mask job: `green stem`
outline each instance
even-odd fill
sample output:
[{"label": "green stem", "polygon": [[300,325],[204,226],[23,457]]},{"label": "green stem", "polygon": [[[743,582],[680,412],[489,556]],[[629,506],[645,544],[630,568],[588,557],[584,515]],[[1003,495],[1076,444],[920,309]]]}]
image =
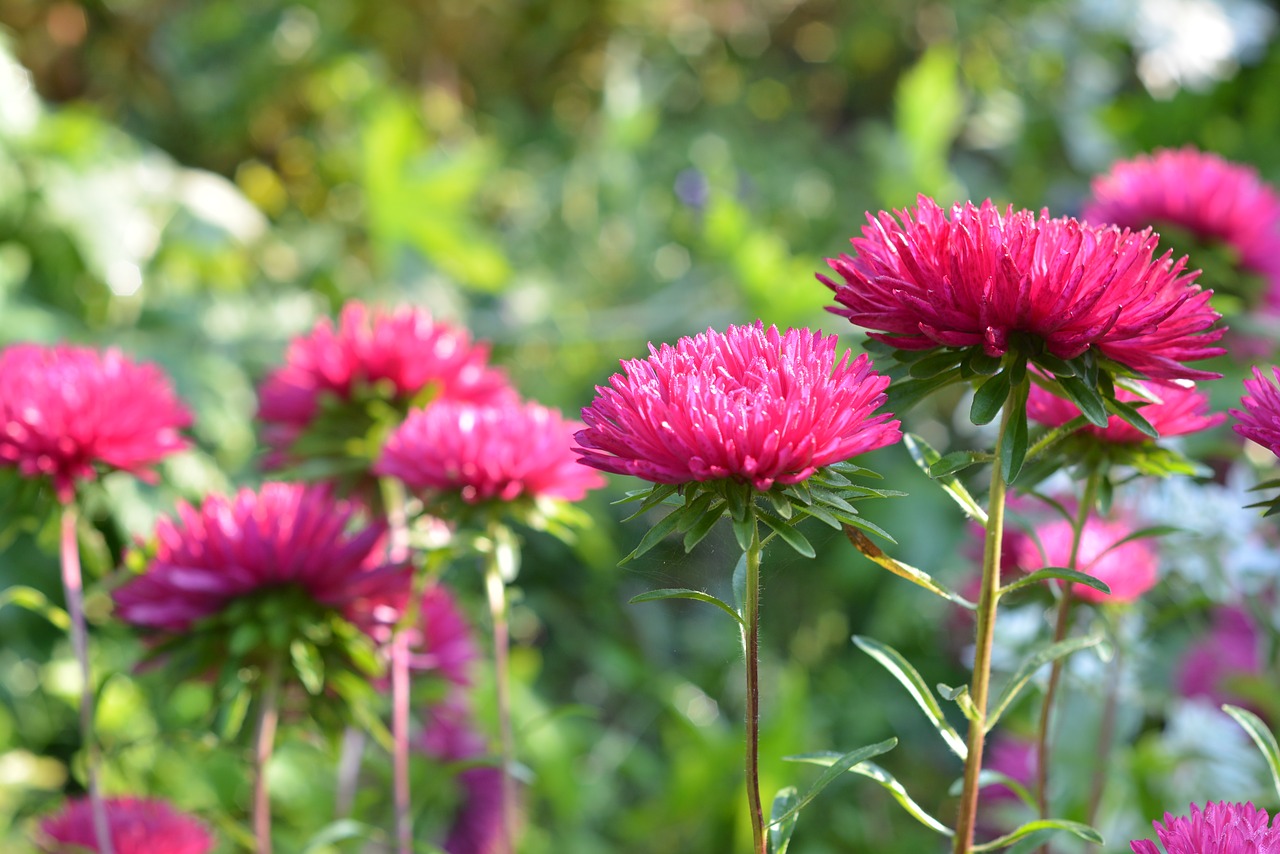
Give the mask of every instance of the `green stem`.
[{"label": "green stem", "polygon": [[81,742],[86,755],[86,778],[97,848],[103,854],[114,854],[107,811],[99,780],[101,757],[93,730],[94,712],[94,693],[88,649],[88,634],[84,608],[83,585],[77,533],[77,512],[73,503],[65,503],[62,510],[60,551],[62,579],[70,622],[72,646],[79,666],[81,678],[81,693],[79,709],[79,723]]},{"label": "green stem", "polygon": [[1123,647],[1118,629],[1113,635],[1114,655],[1112,666],[1112,677],[1108,683],[1104,709],[1101,721],[1094,769],[1086,821],[1090,826],[1094,826],[1105,788],[1109,756],[1113,745],[1120,687],[1123,674]]},{"label": "green stem", "polygon": [[[404,613],[394,628],[390,646],[393,753],[393,793],[395,830],[399,854],[413,854],[413,822],[411,806],[409,724],[410,688],[409,662],[410,654],[410,634],[417,625],[422,592],[419,588],[419,573],[414,576],[409,600]],[[390,478],[381,478],[379,482],[388,525],[388,559],[396,563],[407,561],[410,553],[404,491],[398,482]]]},{"label": "green stem", "polygon": [[488,599],[492,621],[497,709],[499,722],[502,771],[502,822],[504,841],[503,854],[515,854],[517,827],[516,781],[513,775],[515,752],[511,710],[509,664],[509,634],[505,582],[502,576],[497,553],[498,539],[494,537],[485,576]]},{"label": "green stem", "polygon": [[[1040,818],[1049,819],[1050,807],[1048,795],[1050,754],[1050,740],[1051,720],[1065,659],[1060,657],[1053,661],[1041,709],[1037,736],[1036,795]],[[1072,536],[1067,568],[1074,570],[1078,569],[1080,545],[1089,516],[1096,501],[1100,485],[1100,472],[1093,470],[1086,481],[1084,492],[1073,523]],[[1074,597],[1072,593],[1073,584],[1065,581],[1058,608],[1053,643],[1058,643],[1065,639],[1070,627],[1070,618]],[[1044,854],[1049,854],[1048,844],[1039,850]]]},{"label": "green stem", "polygon": [[973,846],[978,807],[979,783],[984,748],[992,650],[1000,583],[1000,567],[1007,486],[1002,473],[1001,452],[1012,415],[1013,404],[1018,400],[1017,389],[1013,389],[1004,404],[1001,424],[995,450],[988,504],[988,518],[985,531],[982,586],[978,604],[974,668],[969,692],[976,712],[969,728],[967,756],[953,851],[957,854],[969,854]]},{"label": "green stem", "polygon": [[279,714],[279,697],[282,666],[278,653],[269,660],[263,679],[264,683],[254,748],[254,770],[253,823],[257,854],[271,854],[272,848],[268,766],[273,752]]},{"label": "green stem", "polygon": [[746,555],[744,606],[746,626],[744,632],[746,663],[746,724],[745,767],[749,809],[752,825],[754,854],[767,854],[767,848],[759,779],[759,686],[758,682],[760,586],[759,579],[762,551],[757,524],[753,520],[751,526],[752,536]]}]

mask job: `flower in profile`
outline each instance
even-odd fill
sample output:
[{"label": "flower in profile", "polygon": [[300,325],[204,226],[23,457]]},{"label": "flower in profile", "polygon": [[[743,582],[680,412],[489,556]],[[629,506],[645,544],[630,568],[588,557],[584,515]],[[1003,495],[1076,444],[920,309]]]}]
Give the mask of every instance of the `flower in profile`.
[{"label": "flower in profile", "polygon": [[[1080,599],[1095,603],[1120,603],[1134,601],[1156,584],[1158,557],[1149,538],[1142,538],[1121,542],[1135,532],[1128,523],[1090,517],[1085,524],[1079,543],[1076,564],[1077,570],[1105,582],[1111,590],[1110,595],[1081,584],[1072,584],[1072,593]],[[1026,533],[1007,534],[1005,560],[1009,565],[1030,572],[1046,567],[1069,567],[1074,534],[1072,523],[1063,518],[1036,526],[1033,536]]]},{"label": "flower in profile", "polygon": [[486,407],[443,401],[412,412],[387,440],[374,470],[377,475],[395,477],[414,491],[459,495],[464,502],[472,505],[490,501],[511,502],[521,498],[578,501],[590,490],[604,485],[602,477],[579,466],[571,446],[575,431],[583,425],[565,419],[555,410],[530,402],[510,402]]},{"label": "flower in profile", "polygon": [[[359,512],[356,505],[335,499],[327,486],[267,482],[257,492],[245,488],[232,497],[208,496],[199,508],[179,503],[176,520],[162,516],[156,527],[154,553],[147,556],[146,570],[114,592],[117,614],[124,621],[162,635],[180,637],[241,599],[261,593],[287,591],[314,605],[359,622],[394,620],[408,595],[407,573],[403,567],[382,565],[382,543],[386,525],[379,520],[353,530]],[[370,602],[384,603],[370,608]]]},{"label": "flower in profile", "polygon": [[867,356],[836,358],[836,337],[794,328],[784,334],[759,322],[753,325],[731,326],[723,334],[712,330],[653,348],[648,359],[622,361],[623,374],[615,374],[582,414],[587,427],[576,435],[581,462],[594,468],[667,484],[733,479],[765,492],[777,484],[793,484],[808,478],[821,468],[900,440],[899,424],[889,413],[873,414],[884,402],[888,378],[875,373]]},{"label": "flower in profile", "polygon": [[[1265,289],[1263,303],[1270,313],[1280,313],[1280,196],[1250,167],[1228,161],[1214,154],[1188,147],[1177,150],[1161,150],[1114,164],[1109,173],[1093,179],[1092,198],[1085,206],[1084,218],[1093,223],[1109,223],[1132,229],[1152,227],[1164,234],[1172,226],[1203,244],[1219,244],[1229,249],[1238,268],[1263,278]],[[1204,266],[1195,253],[1192,262]]]},{"label": "flower in profile", "polygon": [[[336,425],[318,424],[329,409],[339,410],[337,419],[347,430],[356,429],[359,437],[369,425],[369,419],[343,410],[362,407],[372,401],[384,401],[402,412],[412,404],[436,400],[452,400],[483,404],[509,400],[515,395],[502,372],[489,366],[487,346],[473,343],[467,331],[439,322],[421,308],[403,307],[389,312],[373,310],[356,301],[344,306],[336,327],[326,318],[319,321],[309,335],[293,339],[288,348],[284,365],[271,373],[260,387],[259,417],[266,425],[264,440],[274,450],[267,463],[276,467],[303,453],[296,445],[313,428],[323,432]],[[321,435],[315,445],[330,437]]]},{"label": "flower in profile", "polygon": [[[1225,420],[1226,413],[1208,413],[1209,402],[1208,396],[1194,389],[1171,383],[1148,383],[1147,388],[1162,402],[1143,405],[1137,410],[1155,429],[1162,438],[1188,434],[1213,427]],[[1029,418],[1049,427],[1058,427],[1080,416],[1081,412],[1074,404],[1033,384],[1028,400],[1027,411]],[[1080,430],[1111,444],[1133,444],[1151,441],[1149,437],[1117,416],[1112,415],[1106,428],[1086,424]],[[1139,395],[1124,389],[1117,389],[1117,400],[1132,404],[1143,401]]]},{"label": "flower in profile", "polygon": [[0,465],[15,466],[24,477],[49,477],[60,501],[71,501],[77,481],[95,479],[99,465],[119,469],[147,479],[152,465],[188,445],[179,432],[191,423],[190,414],[178,399],[164,373],[155,365],[133,362],[116,349],[101,350],[64,345],[50,347],[19,343],[0,352]]},{"label": "flower in profile", "polygon": [[[1167,854],[1280,854],[1280,825],[1273,827],[1269,826],[1270,817],[1266,811],[1248,804],[1212,802],[1207,804],[1202,812],[1192,803],[1189,817],[1165,814],[1164,823],[1152,822],[1157,836]],[[1150,840],[1135,840],[1130,843],[1133,854],[1161,854],[1160,846]]]},{"label": "flower in profile", "polygon": [[1155,379],[1211,378],[1217,375],[1181,364],[1225,352],[1211,344],[1224,334],[1209,303],[1212,293],[1193,284],[1194,275],[1184,271],[1185,259],[1172,263],[1170,254],[1152,258],[1159,239],[1149,229],[1138,233],[1009,208],[1003,213],[990,201],[953,206],[949,213],[922,195],[915,209],[868,216],[869,224],[851,241],[856,253],[827,261],[843,282],[819,275],[841,305],[830,310],[869,330],[871,337],[905,350],[980,347],[988,357],[1000,357],[1012,349],[1029,348],[1032,357],[1038,347],[1059,360],[1072,360],[1090,351]]},{"label": "flower in profile", "polygon": [[[1232,427],[1238,434],[1266,448],[1280,457],[1280,391],[1272,381],[1267,379],[1259,368],[1253,367],[1253,380],[1245,380],[1244,384],[1247,394],[1240,400],[1244,410],[1231,409],[1230,413],[1238,422]],[[1272,374],[1276,381],[1280,381],[1280,368],[1272,367]]]},{"label": "flower in profile", "polygon": [[[203,823],[177,810],[163,800],[128,798],[114,798],[106,800],[106,805],[111,841],[115,854],[206,854],[214,848],[214,839]],[[48,854],[70,854],[74,852],[99,852],[89,798],[79,798],[68,802],[62,811],[41,821],[37,834],[37,845]]]},{"label": "flower in profile", "polygon": [[1241,704],[1248,701],[1231,690],[1232,677],[1263,675],[1263,665],[1259,647],[1261,639],[1258,628],[1246,609],[1239,607],[1224,607],[1215,610],[1210,630],[1190,647],[1179,662],[1176,675],[1177,691],[1184,697],[1206,697],[1215,707],[1225,703]]}]

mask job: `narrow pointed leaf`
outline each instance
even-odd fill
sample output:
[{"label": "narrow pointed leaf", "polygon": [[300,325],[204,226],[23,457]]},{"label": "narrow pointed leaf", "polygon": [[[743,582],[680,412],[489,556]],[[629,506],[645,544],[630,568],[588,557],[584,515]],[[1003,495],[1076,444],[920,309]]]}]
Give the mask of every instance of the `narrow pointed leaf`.
[{"label": "narrow pointed leaf", "polygon": [[[985,525],[987,521],[987,514],[959,480],[953,476],[948,475],[935,478],[939,484],[965,512],[968,516]],[[932,466],[941,459],[941,455],[920,436],[910,433],[904,433],[903,442],[915,462],[928,475]]]},{"label": "narrow pointed leaf", "polygon": [[968,721],[972,722],[977,719],[977,710],[969,691],[969,686],[965,685],[954,688],[940,682],[937,686],[940,696],[949,701],[955,702]]},{"label": "narrow pointed leaf", "polygon": [[1002,371],[984,382],[976,391],[971,405],[970,416],[971,422],[976,425],[989,424],[999,412],[1008,399],[1011,386],[1011,379],[1009,371]]},{"label": "narrow pointed leaf", "polygon": [[955,451],[945,455],[928,469],[929,476],[934,479],[957,473],[965,469],[989,459],[989,455],[974,451]]},{"label": "narrow pointed leaf", "polygon": [[1182,527],[1171,525],[1158,525],[1139,529],[1110,545],[1103,554],[1116,549],[1125,544],[1139,539],[1160,537],[1185,531]]},{"label": "narrow pointed leaf", "polygon": [[638,595],[629,600],[629,604],[670,599],[688,599],[707,603],[717,607],[726,613],[738,623],[740,627],[746,627],[741,617],[736,610],[723,601],[712,595],[701,591],[683,588],[665,588]]},{"label": "narrow pointed leaf", "polygon": [[885,753],[894,748],[898,741],[895,737],[884,741],[846,753],[835,760],[810,788],[803,797],[779,817],[774,817],[770,822],[769,827],[780,826],[810,803],[824,788],[855,765]]},{"label": "narrow pointed leaf", "polygon": [[[892,544],[897,545],[897,540],[882,528],[860,516],[833,511],[832,515],[842,522],[847,534],[850,527],[881,537]],[[917,573],[924,574],[919,570],[913,570]],[[962,604],[959,600],[952,600]],[[903,568],[907,566],[902,564]]]},{"label": "narrow pointed leaf", "polygon": [[793,508],[790,501],[779,491],[772,490],[763,493],[777,515],[784,519],[790,519],[793,513]]},{"label": "narrow pointed leaf", "polygon": [[845,534],[855,548],[870,560],[896,575],[969,610],[974,610],[976,605],[957,593],[938,582],[924,571],[896,560],[887,554],[858,529],[860,526],[850,523],[845,525]]},{"label": "narrow pointed leaf", "polygon": [[1100,845],[1104,844],[1104,840],[1097,830],[1086,824],[1059,819],[1043,819],[1029,822],[1010,833],[985,843],[973,846],[972,851],[977,852],[996,851],[1032,834],[1044,831],[1066,831],[1088,842]]},{"label": "narrow pointed leaf", "polygon": [[1261,751],[1270,771],[1273,784],[1278,794],[1280,794],[1280,745],[1274,735],[1267,726],[1257,715],[1242,708],[1225,703],[1221,708],[1238,722],[1246,731]]},{"label": "narrow pointed leaf", "polygon": [[908,410],[933,393],[961,380],[959,367],[926,379],[913,379],[892,382],[886,392],[887,400],[885,406],[887,410],[899,415]]},{"label": "narrow pointed leaf", "polygon": [[1095,577],[1078,571],[1063,567],[1047,567],[1029,574],[1001,588],[1000,593],[1001,597],[1007,593],[1051,579],[1063,580],[1081,584],[1108,595],[1112,592],[1106,583]]},{"label": "narrow pointed leaf", "polygon": [[688,500],[681,514],[681,518],[675,529],[680,533],[685,533],[695,524],[711,505],[715,497],[711,492],[705,490],[698,493],[692,500]]},{"label": "narrow pointed leaf", "polygon": [[756,522],[753,515],[749,514],[744,518],[733,518],[732,523],[735,538],[741,550],[745,552],[749,549],[756,527]]},{"label": "narrow pointed leaf", "polygon": [[1029,383],[1024,381],[1012,389],[1009,404],[1011,413],[1000,448],[1000,462],[1005,483],[1013,483],[1020,472],[1029,447],[1029,431],[1026,407],[1029,391]]},{"label": "narrow pointed leaf", "polygon": [[301,854],[313,854],[329,848],[339,842],[355,839],[371,840],[377,837],[381,831],[373,826],[349,818],[338,820],[330,823],[319,830],[306,842],[301,850]]},{"label": "narrow pointed leaf", "polygon": [[963,351],[943,349],[911,363],[909,370],[909,374],[912,378],[923,379],[934,377],[951,370],[958,366],[965,355]]},{"label": "narrow pointed leaf", "polygon": [[[798,790],[794,787],[787,787],[780,790],[774,797],[770,813],[770,854],[786,854],[793,833],[798,819],[797,805],[799,801]],[[785,815],[791,816],[783,820],[778,820]]]},{"label": "narrow pointed leaf", "polygon": [[865,636],[855,635],[852,640],[856,646],[875,660],[900,682],[924,712],[940,736],[960,759],[964,760],[968,754],[966,742],[947,720],[941,707],[923,679],[907,659],[890,646]]},{"label": "narrow pointed leaf", "polygon": [[33,588],[21,585],[13,585],[0,592],[0,609],[11,603],[43,617],[56,627],[65,631],[70,629],[71,623],[68,613],[63,609],[51,603],[43,593]]},{"label": "narrow pointed leaf", "polygon": [[812,558],[816,556],[816,551],[806,537],[784,520],[766,511],[758,510],[757,514],[760,520],[777,533],[780,538],[795,551],[805,557]]},{"label": "narrow pointed leaf", "polygon": [[1108,398],[1105,402],[1106,409],[1148,437],[1154,439],[1159,438],[1159,433],[1149,421],[1143,417],[1137,408],[1126,402]]},{"label": "narrow pointed leaf", "polygon": [[[922,824],[940,834],[950,837],[954,836],[954,831],[930,815],[911,798],[904,786],[883,768],[872,762],[862,762],[850,768],[849,773],[859,774],[874,780],[882,785],[899,804],[913,817]],[[833,751],[817,752],[783,757],[784,761],[789,761],[828,766],[838,759],[841,755]]]},{"label": "narrow pointed leaf", "polygon": [[645,496],[639,508],[633,513],[622,521],[629,521],[638,517],[660,505],[668,498],[676,493],[679,485],[673,484],[655,484],[648,493],[629,493],[627,497],[618,503],[633,501]]},{"label": "narrow pointed leaf", "polygon": [[620,562],[624,564],[644,554],[659,544],[669,535],[675,531],[684,515],[684,508],[673,511],[653,526],[643,537],[635,549]]},{"label": "narrow pointed leaf", "polygon": [[1095,386],[1078,377],[1058,377],[1058,383],[1067,396],[1093,425],[1104,428],[1107,426],[1109,419],[1104,400],[1097,390]]},{"label": "narrow pointed leaf", "polygon": [[703,513],[688,529],[685,535],[683,543],[685,552],[689,552],[710,533],[724,514],[725,507],[722,502],[716,502]]},{"label": "narrow pointed leaf", "polygon": [[1040,668],[1053,661],[1084,649],[1098,645],[1103,639],[1101,635],[1091,635],[1083,637],[1070,638],[1044,647],[1026,658],[1008,682],[988,715],[985,730],[989,733],[1020,692]]},{"label": "narrow pointed leaf", "polygon": [[802,508],[804,514],[812,517],[836,530],[840,530],[843,524],[826,508],[815,504]]}]

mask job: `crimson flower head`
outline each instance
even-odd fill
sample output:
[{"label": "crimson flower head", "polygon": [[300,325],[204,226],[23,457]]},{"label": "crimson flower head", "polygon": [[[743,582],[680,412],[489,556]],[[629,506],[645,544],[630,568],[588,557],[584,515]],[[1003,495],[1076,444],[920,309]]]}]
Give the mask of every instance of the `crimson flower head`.
[{"label": "crimson flower head", "polygon": [[[1164,824],[1152,822],[1157,836],[1167,854],[1280,854],[1280,825],[1270,826],[1268,813],[1252,804],[1207,803],[1202,813],[1193,803],[1189,817],[1175,817],[1166,812]],[[1160,846],[1150,840],[1135,840],[1130,843],[1133,854],[1161,854]]]},{"label": "crimson flower head", "polygon": [[470,505],[491,501],[510,502],[521,498],[578,501],[590,490],[602,486],[604,479],[578,465],[571,444],[579,423],[563,419],[559,412],[534,403],[509,402],[484,408],[445,400],[411,412],[400,427],[389,436],[374,470],[377,475],[396,477],[412,490],[457,495]]},{"label": "crimson flower head", "polygon": [[[1092,199],[1085,205],[1084,216],[1089,222],[1113,224],[1135,230],[1151,226],[1163,232],[1170,226],[1186,232],[1201,243],[1226,246],[1240,269],[1261,277],[1265,283],[1264,304],[1271,314],[1280,313],[1280,195],[1262,180],[1254,169],[1225,160],[1218,156],[1188,147],[1178,150],[1161,150],[1114,164],[1110,172],[1093,180]],[[1204,266],[1199,258],[1193,255],[1193,263]]]},{"label": "crimson flower head", "polygon": [[[1247,394],[1240,400],[1244,410],[1231,409],[1230,413],[1238,422],[1232,427],[1238,434],[1263,446],[1280,456],[1280,393],[1273,381],[1268,379],[1259,368],[1253,367],[1253,380],[1245,380],[1244,384]],[[1276,381],[1280,381],[1280,368],[1272,367],[1272,374]]]},{"label": "crimson flower head", "polygon": [[1194,274],[1184,272],[1185,258],[1173,263],[1169,254],[1152,258],[1159,239],[1149,229],[1138,233],[1009,208],[1002,212],[990,201],[953,206],[949,212],[922,195],[914,209],[868,216],[868,224],[852,242],[855,253],[827,261],[841,281],[819,275],[841,305],[830,310],[871,331],[871,337],[903,350],[980,348],[987,357],[1000,357],[1012,350],[1043,351],[1058,360],[1073,360],[1091,351],[1133,371],[1155,379],[1210,378],[1217,376],[1182,364],[1223,353],[1211,344],[1224,334],[1208,301],[1212,293],[1193,284]]},{"label": "crimson flower head", "polygon": [[[112,798],[105,802],[111,841],[115,854],[206,854],[214,848],[214,839],[203,823],[160,800],[127,798]],[[42,850],[54,854],[99,851],[90,801],[87,797],[69,801],[61,812],[44,819],[39,826],[37,842]]]},{"label": "crimson flower head", "polygon": [[[1225,420],[1226,413],[1208,413],[1209,401],[1207,395],[1190,388],[1171,383],[1148,383],[1147,387],[1162,402],[1145,404],[1138,411],[1155,429],[1161,438],[1187,434],[1210,428]],[[1074,404],[1033,385],[1028,399],[1027,414],[1031,419],[1049,427],[1058,427],[1080,416],[1081,412]],[[1136,444],[1150,441],[1150,437],[1144,434],[1118,416],[1112,415],[1106,429],[1089,424],[1080,429],[1108,444]],[[1117,389],[1117,400],[1131,404],[1143,401],[1140,396],[1124,389]]]},{"label": "crimson flower head", "polygon": [[[1110,595],[1081,584],[1072,584],[1072,593],[1080,599],[1095,603],[1121,603],[1134,601],[1156,584],[1158,557],[1148,538],[1121,541],[1135,532],[1127,523],[1090,517],[1085,525],[1078,549],[1076,567],[1079,571],[1097,578],[1107,584],[1111,591]],[[1074,526],[1063,518],[1036,526],[1034,537],[1024,534],[1011,534],[1006,541],[1008,563],[1029,572],[1048,566],[1069,567]]]},{"label": "crimson flower head", "polygon": [[[319,321],[310,334],[291,341],[284,365],[269,375],[260,388],[259,418],[267,424],[263,439],[274,449],[268,463],[277,466],[300,456],[314,454],[336,425],[324,423],[326,414],[332,410],[348,432],[357,427],[360,436],[369,425],[370,416],[356,417],[349,409],[363,407],[371,401],[384,401],[403,411],[416,401],[451,400],[483,404],[505,401],[515,396],[502,372],[489,366],[487,346],[473,343],[467,331],[439,322],[423,309],[404,307],[389,312],[373,310],[356,301],[344,306],[336,328],[327,318]],[[308,433],[321,433],[303,448],[298,443]],[[338,436],[336,443],[340,447],[345,436]]]},{"label": "crimson flower head", "polygon": [[649,359],[622,361],[623,373],[614,375],[582,415],[587,427],[575,437],[583,465],[666,484],[733,479],[765,492],[776,484],[794,484],[808,478],[821,468],[900,440],[899,423],[889,413],[873,414],[884,402],[888,378],[875,373],[867,356],[836,358],[836,337],[794,328],[784,333],[760,323],[731,327],[724,334],[712,330],[651,349]]},{"label": "crimson flower head", "polygon": [[166,376],[156,365],[133,362],[116,349],[100,350],[66,345],[52,346],[19,343],[0,352],[0,465],[15,466],[24,477],[49,477],[61,502],[71,501],[77,480],[94,480],[99,466],[117,468],[148,479],[151,465],[188,445],[179,431],[191,424],[191,416],[175,394]]}]

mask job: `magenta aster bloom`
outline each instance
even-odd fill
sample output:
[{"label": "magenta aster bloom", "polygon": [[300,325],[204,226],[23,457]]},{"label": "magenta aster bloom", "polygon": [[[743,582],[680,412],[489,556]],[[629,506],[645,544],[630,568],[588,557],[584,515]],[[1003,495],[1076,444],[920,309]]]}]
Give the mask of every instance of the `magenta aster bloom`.
[{"label": "magenta aster bloom", "polygon": [[[144,572],[114,592],[118,617],[131,624],[174,636],[189,632],[197,622],[221,612],[239,598],[269,589],[296,588],[312,601],[363,625],[368,617],[384,623],[396,618],[407,594],[407,574],[402,567],[381,565],[384,525],[381,521],[353,530],[357,505],[334,499],[327,487],[268,482],[257,492],[244,488],[233,497],[211,496],[197,509],[180,503],[177,521],[164,517],[156,524],[156,549]],[[369,603],[396,603],[373,609]]]},{"label": "magenta aster bloom", "polygon": [[899,425],[889,413],[873,414],[884,402],[888,379],[874,372],[868,356],[836,358],[836,337],[794,328],[784,333],[760,323],[730,327],[724,334],[711,330],[655,349],[651,344],[649,359],[622,361],[624,374],[615,374],[583,413],[586,428],[575,436],[582,464],[659,483],[675,484],[732,478],[761,490],[805,480],[820,468],[901,440]]},{"label": "magenta aster bloom", "polygon": [[492,500],[508,502],[524,497],[579,501],[588,490],[604,485],[602,477],[579,466],[571,446],[574,434],[581,424],[563,419],[557,411],[532,403],[509,403],[486,407],[443,401],[412,412],[386,442],[374,470],[377,475],[396,477],[413,490],[458,494],[470,505]]},{"label": "magenta aster bloom", "polygon": [[[1110,595],[1080,584],[1072,585],[1073,594],[1084,601],[1119,603],[1135,601],[1157,582],[1158,557],[1149,539],[1136,539],[1117,546],[1118,542],[1133,533],[1133,528],[1122,522],[1103,520],[1091,517],[1085,524],[1078,550],[1076,567],[1079,571],[1095,577],[1107,584],[1111,590]],[[1035,527],[1036,538],[1025,534],[1013,534],[1006,538],[1006,562],[1029,573],[1046,566],[1065,567],[1069,565],[1073,530],[1072,524],[1063,518]]]},{"label": "magenta aster bloom", "polygon": [[95,479],[98,465],[117,468],[147,479],[152,465],[188,444],[179,431],[189,425],[192,419],[173,391],[167,378],[156,365],[133,362],[113,348],[103,351],[65,345],[51,347],[20,343],[0,352],[0,465],[15,466],[26,477],[48,477],[63,503],[72,499],[76,481]]},{"label": "magenta aster bloom", "polygon": [[1110,172],[1093,180],[1093,199],[1085,206],[1084,217],[1091,222],[1108,223],[1132,229],[1172,225],[1205,242],[1220,242],[1233,250],[1241,267],[1264,278],[1267,283],[1265,304],[1272,314],[1280,311],[1280,196],[1249,167],[1227,161],[1218,156],[1189,147],[1178,150],[1161,150],[1114,164]]},{"label": "magenta aster bloom", "polygon": [[915,209],[869,215],[862,237],[851,240],[856,253],[827,261],[844,283],[819,275],[842,306],[830,310],[871,331],[870,336],[904,350],[981,347],[989,357],[1003,356],[1024,335],[1040,340],[1050,355],[1068,361],[1090,350],[1153,379],[1213,378],[1217,376],[1181,364],[1225,352],[1210,345],[1224,334],[1208,301],[1213,292],[1201,290],[1184,270],[1185,259],[1171,263],[1169,254],[1152,259],[1158,239],[1150,230],[1140,232],[1087,226],[1075,220],[1009,208],[1002,214],[993,203],[955,205],[949,213],[922,195]]},{"label": "magenta aster bloom", "polygon": [[[106,804],[111,841],[115,854],[206,854],[214,848],[214,839],[203,823],[160,800],[118,798],[106,800]],[[87,797],[68,801],[62,811],[40,822],[37,842],[41,849],[52,854],[99,851],[94,831],[91,806]]]},{"label": "magenta aster bloom", "polygon": [[487,365],[488,347],[473,343],[466,331],[436,321],[423,309],[403,307],[390,312],[372,311],[356,301],[344,306],[336,329],[328,318],[320,320],[309,335],[291,341],[284,366],[271,373],[260,388],[259,417],[267,424],[264,439],[276,452],[271,462],[278,465],[317,418],[326,399],[347,404],[362,396],[383,397],[403,406],[426,392],[435,400],[452,400],[483,404],[503,402],[515,396],[502,372]]},{"label": "magenta aster bloom", "polygon": [[1241,704],[1244,699],[1233,693],[1230,686],[1230,678],[1241,676],[1261,676],[1264,670],[1260,648],[1261,637],[1258,628],[1246,609],[1238,607],[1224,607],[1214,612],[1211,630],[1194,643],[1183,656],[1178,666],[1176,677],[1177,690],[1184,697],[1206,697],[1216,706],[1226,703]]},{"label": "magenta aster bloom", "polygon": [[[1280,456],[1280,391],[1272,381],[1267,379],[1259,368],[1253,367],[1254,379],[1243,381],[1247,394],[1240,400],[1244,410],[1229,410],[1238,422],[1232,427],[1238,434],[1263,446]],[[1276,381],[1280,381],[1280,368],[1272,367],[1272,374]]]},{"label": "magenta aster bloom", "polygon": [[[1150,403],[1140,407],[1138,411],[1156,430],[1162,438],[1192,433],[1215,426],[1225,420],[1226,413],[1208,413],[1209,401],[1208,396],[1193,389],[1166,383],[1149,383],[1147,388],[1162,400],[1160,404]],[[1079,408],[1072,403],[1033,385],[1028,399],[1027,414],[1033,420],[1050,427],[1060,426],[1081,415]],[[1152,440],[1119,417],[1112,415],[1106,429],[1087,424],[1082,430],[1108,443],[1117,444],[1134,444]],[[1122,402],[1134,403],[1142,400],[1139,396],[1123,389],[1117,389],[1117,399]]]},{"label": "magenta aster bloom", "polygon": [[[1168,854],[1280,854],[1280,826],[1270,828],[1268,812],[1254,807],[1252,803],[1238,804],[1216,802],[1206,804],[1203,813],[1192,803],[1190,817],[1175,817],[1166,812],[1164,825],[1152,822],[1158,838]],[[1159,846],[1148,840],[1131,841],[1131,849],[1134,854],[1162,854]]]}]

